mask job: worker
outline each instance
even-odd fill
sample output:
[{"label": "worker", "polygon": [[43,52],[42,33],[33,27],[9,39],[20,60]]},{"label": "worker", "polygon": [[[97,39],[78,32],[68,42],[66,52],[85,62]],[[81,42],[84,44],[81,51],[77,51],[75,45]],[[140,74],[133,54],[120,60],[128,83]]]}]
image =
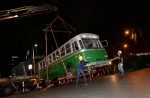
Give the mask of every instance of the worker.
[{"label": "worker", "polygon": [[77,69],[76,71],[77,73],[76,86],[76,87],[79,86],[79,78],[81,73],[82,75],[84,80],[84,84],[85,86],[89,84],[87,84],[86,76],[84,72],[84,67],[83,67],[87,62],[84,61],[82,55],[79,55],[79,59]]}]

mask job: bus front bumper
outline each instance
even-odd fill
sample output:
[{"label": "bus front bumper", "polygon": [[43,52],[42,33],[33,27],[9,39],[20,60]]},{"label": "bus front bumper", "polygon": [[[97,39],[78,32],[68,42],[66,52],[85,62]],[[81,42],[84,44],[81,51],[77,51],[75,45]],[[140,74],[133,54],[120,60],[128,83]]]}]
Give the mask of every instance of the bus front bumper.
[{"label": "bus front bumper", "polygon": [[96,67],[100,67],[108,65],[111,65],[111,61],[109,60],[104,60],[106,61],[101,61],[93,62],[89,62],[86,66],[86,67],[90,67],[88,66],[93,67],[91,66]]}]

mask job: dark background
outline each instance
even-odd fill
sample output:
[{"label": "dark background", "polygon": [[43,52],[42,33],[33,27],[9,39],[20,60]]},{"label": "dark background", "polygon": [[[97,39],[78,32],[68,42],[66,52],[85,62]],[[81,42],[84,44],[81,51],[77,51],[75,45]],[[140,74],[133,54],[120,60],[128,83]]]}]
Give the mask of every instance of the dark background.
[{"label": "dark background", "polygon": [[[12,19],[0,21],[0,73],[5,76],[10,73],[12,67],[12,61],[11,56],[18,56],[18,62],[25,60],[26,52],[31,49],[36,42],[38,45],[38,54],[45,54],[45,39],[43,30],[46,26],[46,24],[49,24],[57,14],[69,24],[74,27],[76,32],[70,35],[66,33],[55,33],[57,40],[59,46],[68,39],[73,36],[80,33],[84,32],[88,32],[95,33],[99,35],[101,40],[105,39],[109,41],[109,46],[106,48],[109,56],[112,57],[115,55],[117,50],[122,49],[122,45],[125,41],[130,43],[130,46],[128,50],[124,50],[125,52],[128,51],[128,53],[132,52],[136,53],[137,52],[146,52],[146,50],[143,41],[145,41],[149,50],[149,25],[150,21],[149,16],[150,18],[149,12],[150,8],[147,0],[117,0],[0,0],[0,10],[7,10],[19,7],[25,6],[29,6],[33,5],[36,6],[44,4],[47,4],[58,7],[58,13],[56,12],[40,14],[33,16],[25,17],[16,19]],[[137,39],[137,44],[130,40],[130,37],[125,37],[123,33],[127,29],[134,29],[137,34],[138,34]],[[54,40],[50,32],[48,35],[48,53],[55,49],[55,45]],[[144,40],[138,35],[141,31],[144,39]]]}]

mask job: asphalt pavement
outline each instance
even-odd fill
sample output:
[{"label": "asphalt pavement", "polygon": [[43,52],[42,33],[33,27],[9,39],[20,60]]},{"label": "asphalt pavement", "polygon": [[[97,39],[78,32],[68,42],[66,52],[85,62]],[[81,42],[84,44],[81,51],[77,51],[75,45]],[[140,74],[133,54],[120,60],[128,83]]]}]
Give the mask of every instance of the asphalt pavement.
[{"label": "asphalt pavement", "polygon": [[75,86],[75,82],[73,82],[66,84],[61,85],[57,87],[52,87],[45,89],[41,89],[43,90],[29,92],[22,94],[17,94],[7,97],[8,98],[150,98],[150,68],[145,68],[147,69],[144,69],[132,72],[126,72],[124,76],[122,78],[119,73],[102,77],[92,77],[91,82],[89,77],[88,79],[88,85],[86,86],[84,86],[82,79],[80,82],[80,86],[78,87]]}]

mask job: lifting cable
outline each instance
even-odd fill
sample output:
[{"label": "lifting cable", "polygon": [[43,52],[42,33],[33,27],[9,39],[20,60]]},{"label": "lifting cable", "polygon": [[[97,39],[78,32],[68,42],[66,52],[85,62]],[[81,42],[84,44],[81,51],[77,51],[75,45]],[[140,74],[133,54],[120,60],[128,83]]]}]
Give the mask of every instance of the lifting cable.
[{"label": "lifting cable", "polygon": [[[49,26],[45,29],[45,31],[47,33],[47,31],[49,31],[52,32],[53,38],[54,38],[55,44],[57,49],[59,48],[54,34],[54,30],[52,29],[52,26],[53,24],[58,19],[61,20],[61,23],[66,27],[67,27],[66,25],[68,25],[70,28],[73,29],[73,31],[75,31],[74,28],[64,21],[64,20],[58,16],[58,13],[54,20],[49,24]],[[66,73],[67,73],[67,71],[64,63],[61,57],[61,62],[62,62],[64,68]],[[62,56],[60,55],[60,51],[59,51],[59,56]],[[47,29],[49,28],[50,30]],[[69,30],[68,30],[69,31]],[[69,33],[70,34],[70,33]],[[69,35],[70,36],[70,35]],[[47,56],[47,55],[46,56]],[[47,58],[47,57],[46,57]]]},{"label": "lifting cable", "polygon": [[[58,45],[54,34],[52,29],[50,25],[50,27],[51,31],[56,45],[56,46],[58,50]],[[67,71],[64,63],[61,57],[61,61],[65,70],[66,74],[67,72]],[[60,50],[59,52],[59,57],[60,55]]]}]

